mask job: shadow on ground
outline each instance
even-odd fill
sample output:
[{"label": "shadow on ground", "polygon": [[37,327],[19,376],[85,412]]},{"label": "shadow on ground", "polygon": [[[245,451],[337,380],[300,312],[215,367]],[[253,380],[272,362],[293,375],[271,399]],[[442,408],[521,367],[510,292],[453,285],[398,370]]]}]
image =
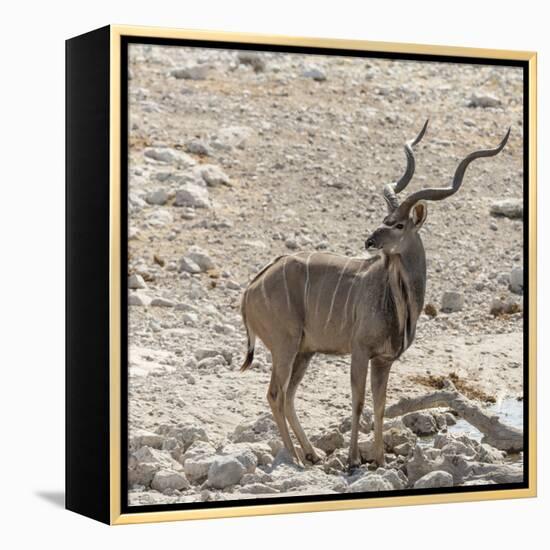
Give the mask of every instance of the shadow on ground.
[{"label": "shadow on ground", "polygon": [[39,497],[55,506],[63,508],[65,507],[65,495],[64,491],[35,491],[35,494]]}]

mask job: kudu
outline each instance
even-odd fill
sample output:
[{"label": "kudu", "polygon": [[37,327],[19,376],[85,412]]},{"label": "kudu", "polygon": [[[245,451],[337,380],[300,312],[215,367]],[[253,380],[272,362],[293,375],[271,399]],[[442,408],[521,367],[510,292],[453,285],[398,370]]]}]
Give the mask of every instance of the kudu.
[{"label": "kudu", "polygon": [[388,212],[382,223],[365,241],[366,248],[379,251],[367,259],[348,257],[325,252],[302,252],[278,257],[262,269],[251,282],[243,294],[241,311],[248,338],[248,353],[240,371],[248,370],[253,360],[256,336],[260,338],[272,354],[272,373],[267,397],[285,447],[296,461],[300,462],[287,427],[287,420],[302,448],[305,460],[315,464],[319,457],[300,424],[293,404],[296,391],[314,354],[351,354],[352,415],[349,466],[353,468],[361,463],[358,447],[359,422],[363,410],[368,367],[370,362],[374,418],[375,460],[380,465],[384,464],[383,422],[388,376],[393,362],[401,356],[414,340],[417,320],[423,308],[427,275],[425,253],[419,231],[426,219],[428,201],[442,200],[456,193],[461,186],[467,166],[475,159],[497,155],[504,148],[509,136],[510,128],[497,148],[474,151],[459,163],[450,187],[424,189],[414,192],[399,204],[397,194],[403,191],[414,174],[415,160],[412,148],[422,139],[427,127],[427,120],[420,133],[405,145],[407,164],[405,172],[397,182],[385,185],[383,192]]}]

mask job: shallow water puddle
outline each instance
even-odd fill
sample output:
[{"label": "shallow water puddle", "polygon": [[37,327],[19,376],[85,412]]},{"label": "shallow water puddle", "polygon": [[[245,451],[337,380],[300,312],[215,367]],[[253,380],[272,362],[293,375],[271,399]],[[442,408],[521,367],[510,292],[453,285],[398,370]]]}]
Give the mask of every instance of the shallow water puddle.
[{"label": "shallow water puddle", "polygon": [[[507,397],[500,400],[485,409],[496,414],[504,422],[516,428],[523,429],[523,414],[524,402],[511,397]],[[448,433],[462,433],[466,435],[470,438],[481,442],[483,438],[483,433],[462,418],[457,418],[456,424],[452,426],[448,426]],[[434,436],[418,437],[419,444],[423,447],[433,447]],[[517,462],[523,460],[523,453],[510,454],[506,457],[512,462]]]}]

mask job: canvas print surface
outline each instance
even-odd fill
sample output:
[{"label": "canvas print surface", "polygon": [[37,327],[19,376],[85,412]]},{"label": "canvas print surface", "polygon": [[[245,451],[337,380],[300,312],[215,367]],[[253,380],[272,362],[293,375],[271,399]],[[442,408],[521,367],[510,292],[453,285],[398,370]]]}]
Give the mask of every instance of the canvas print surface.
[{"label": "canvas print surface", "polygon": [[381,494],[523,483],[524,338],[523,295],[524,233],[523,70],[517,67],[157,45],[128,45],[128,502],[129,506]]}]

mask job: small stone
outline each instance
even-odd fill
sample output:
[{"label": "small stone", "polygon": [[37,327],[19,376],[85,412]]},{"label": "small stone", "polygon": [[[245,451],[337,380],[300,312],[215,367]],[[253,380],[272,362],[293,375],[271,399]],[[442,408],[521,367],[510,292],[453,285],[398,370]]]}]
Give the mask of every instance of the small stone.
[{"label": "small stone", "polygon": [[438,312],[437,313],[437,308],[431,303],[429,303],[425,305],[424,311],[429,317],[433,318],[437,316]]},{"label": "small stone", "polygon": [[152,299],[150,305],[156,307],[175,307],[176,303],[172,301],[165,298],[160,297]]},{"label": "small stone", "polygon": [[248,127],[238,126],[224,127],[215,134],[210,137],[210,146],[219,150],[230,150],[234,148],[244,149],[246,142],[252,133],[252,129]]},{"label": "small stone", "polygon": [[205,250],[197,246],[191,246],[185,256],[189,258],[199,266],[201,270],[206,271],[215,268],[215,263]]},{"label": "small stone", "polygon": [[229,185],[230,183],[229,177],[225,173],[222,169],[217,166],[210,164],[204,164],[197,166],[196,171],[197,175],[202,178],[207,185],[211,187],[215,187],[221,185]]},{"label": "small stone", "polygon": [[224,489],[229,486],[239,483],[246,470],[239,460],[232,456],[220,456],[215,458],[210,467],[208,473],[208,482],[210,486],[219,489]]},{"label": "small stone", "polygon": [[402,417],[403,424],[413,432],[418,435],[429,435],[437,433],[437,424],[432,414],[422,411],[418,411],[416,412],[412,412],[407,414]]},{"label": "small stone", "polygon": [[452,426],[456,424],[457,422],[456,418],[455,417],[452,413],[449,412],[445,412],[445,419],[447,426]]},{"label": "small stone", "polygon": [[465,300],[464,294],[460,292],[454,291],[445,291],[442,297],[441,306],[442,311],[447,312],[457,312],[463,309]]},{"label": "small stone", "polygon": [[501,105],[500,99],[493,95],[488,93],[473,93],[470,98],[468,105],[470,107],[482,107],[480,108],[496,107]]},{"label": "small stone", "polygon": [[496,217],[506,217],[512,219],[523,219],[523,199],[504,199],[492,203],[490,207],[490,214]]},{"label": "small stone", "polygon": [[522,312],[523,310],[522,304],[511,300],[503,300],[497,298],[492,301],[490,308],[490,313],[496,317],[505,314],[513,314]]},{"label": "small stone", "polygon": [[231,279],[228,279],[226,282],[226,288],[230,289],[231,290],[239,290],[241,289],[241,285],[237,282]]},{"label": "small stone", "polygon": [[129,439],[129,449],[132,451],[137,450],[145,446],[157,449],[161,449],[164,439],[161,435],[145,430],[137,429],[139,430],[132,430]]},{"label": "small stone", "polygon": [[311,441],[314,446],[319,448],[326,453],[330,454],[334,452],[335,450],[344,446],[344,438],[342,434],[337,428],[329,432],[317,435],[311,436]]},{"label": "small stone", "polygon": [[155,474],[151,483],[151,488],[156,490],[162,492],[168,489],[179,490],[189,489],[190,485],[184,474],[169,470],[159,470]]},{"label": "small stone", "polygon": [[250,51],[240,51],[237,55],[238,62],[243,65],[247,65],[252,67],[255,72],[263,72],[266,67],[266,63],[261,53]]},{"label": "small stone", "polygon": [[423,489],[434,488],[449,487],[453,486],[453,476],[449,473],[445,471],[439,470],[434,471],[430,472],[423,476],[414,483],[414,489]]},{"label": "small stone", "polygon": [[307,69],[302,72],[302,77],[309,78],[310,78],[316,81],[325,81],[327,78],[325,73],[320,69],[316,67],[312,67]]},{"label": "small stone", "polygon": [[178,269],[180,272],[195,273],[201,273],[202,271],[201,267],[195,262],[191,258],[184,256],[180,261]]},{"label": "small stone", "polygon": [[183,168],[188,168],[193,166],[197,163],[194,159],[185,153],[177,150],[166,147],[152,147],[144,149],[144,156],[158,162],[169,164],[173,164]]},{"label": "small stone", "polygon": [[371,433],[369,436],[364,437],[360,437],[358,441],[358,447],[360,455],[363,461],[368,462],[373,462],[376,458],[376,454],[374,438]]},{"label": "small stone", "polygon": [[226,456],[230,456],[238,460],[242,464],[245,469],[245,473],[250,474],[254,472],[258,463],[258,458],[255,452],[246,444],[236,444],[232,443],[225,446],[221,452],[222,455]]},{"label": "small stone", "polygon": [[174,203],[175,206],[182,206],[198,208],[210,208],[211,205],[207,188],[188,181],[184,186],[177,190]]},{"label": "small stone", "polygon": [[353,493],[362,492],[375,492],[392,490],[393,488],[390,482],[386,480],[380,475],[368,473],[356,481],[349,486],[348,491]]},{"label": "small stone", "polygon": [[523,268],[519,267],[515,267],[510,273],[510,280],[509,287],[512,292],[518,294],[523,294],[524,282]]},{"label": "small stone", "polygon": [[193,139],[186,144],[186,149],[188,153],[199,155],[206,156],[210,155],[210,150],[208,146],[203,140]]},{"label": "small stone", "polygon": [[196,65],[172,70],[170,74],[177,79],[198,80],[205,80],[207,76],[209,69],[207,65],[204,64],[200,65]]},{"label": "small stone", "polygon": [[164,190],[160,189],[150,193],[146,195],[145,199],[148,204],[153,205],[165,205],[169,198],[168,194]]},{"label": "small stone", "polygon": [[209,469],[214,460],[216,451],[214,447],[209,443],[199,440],[193,442],[190,446],[182,456],[181,455],[180,461],[183,465],[185,474],[188,480],[193,483],[202,481],[207,477]]},{"label": "small stone", "polygon": [[145,289],[148,287],[147,286],[142,276],[138,274],[134,273],[128,279],[128,288],[133,289]]},{"label": "small stone", "polygon": [[128,306],[146,306],[150,305],[151,301],[150,297],[142,293],[137,292],[133,292],[128,295]]},{"label": "small stone", "polygon": [[295,238],[289,238],[285,240],[285,245],[288,249],[293,250],[299,249],[298,248],[298,244]]},{"label": "small stone", "polygon": [[161,267],[164,267],[166,263],[164,259],[156,254],[153,255],[153,260],[155,263]]},{"label": "small stone", "polygon": [[182,322],[186,325],[192,326],[196,326],[196,325],[198,321],[198,316],[194,314],[186,312],[188,313],[182,313],[181,318]]}]

